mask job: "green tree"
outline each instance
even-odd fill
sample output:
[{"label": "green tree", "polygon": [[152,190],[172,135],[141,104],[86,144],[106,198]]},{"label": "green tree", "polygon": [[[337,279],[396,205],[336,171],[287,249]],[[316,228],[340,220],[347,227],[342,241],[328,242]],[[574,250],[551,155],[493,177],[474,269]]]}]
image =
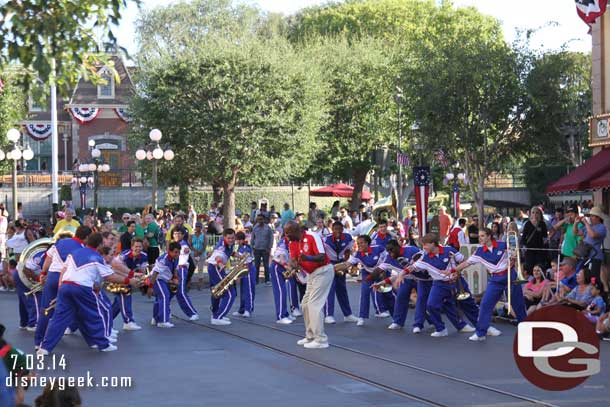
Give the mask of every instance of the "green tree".
[{"label": "green tree", "polygon": [[576,167],[582,163],[581,147],[588,145],[588,118],[592,115],[591,66],[591,55],[587,54],[564,51],[543,54],[535,58],[525,84],[528,92],[528,106],[524,126],[530,137],[537,142],[531,144],[528,154],[531,162],[546,165],[563,165],[570,164]]},{"label": "green tree", "polygon": [[310,174],[318,177],[328,174],[344,179],[354,179],[354,188],[351,203],[353,209],[358,208],[366,178],[374,164],[371,153],[381,146],[386,146],[396,140],[396,102],[392,99],[395,91],[397,68],[392,49],[383,45],[381,41],[372,39],[353,40],[350,45],[345,39],[323,40],[309,46],[309,56],[312,60],[321,61],[325,79],[329,83],[331,91],[328,103],[330,119],[323,128],[319,138],[324,145],[323,154],[318,155],[310,167]]},{"label": "green tree", "polygon": [[499,22],[495,19],[481,14],[473,8],[454,8],[447,2],[440,6],[432,28],[423,34],[419,41],[414,42],[408,52],[409,58],[404,66],[403,78],[410,108],[420,125],[418,140],[430,152],[443,148],[452,160],[459,161],[470,180],[470,188],[478,207],[479,219],[483,219],[484,181],[492,171],[499,169],[513,157],[520,154],[527,140],[522,127],[522,121],[525,108],[525,93],[523,83],[528,71],[528,60],[505,43]]},{"label": "green tree", "polygon": [[241,36],[238,41],[217,36],[209,36],[179,55],[151,57],[146,66],[142,66],[138,81],[139,94],[133,100],[132,108],[136,119],[134,135],[135,143],[146,136],[139,129],[159,128],[176,153],[176,159],[164,167],[170,172],[190,182],[197,180],[219,184],[223,189],[225,227],[234,226],[235,200],[235,186],[240,181],[256,185],[270,180],[287,179],[293,174],[300,175],[319,147],[316,136],[326,117],[325,90],[318,71],[297,54],[288,43],[280,39],[262,40],[254,36]]},{"label": "green tree", "polygon": [[[17,67],[10,67],[0,72],[0,83],[4,86],[0,86],[0,148],[6,153],[9,142],[6,138],[7,131],[11,128],[17,128],[19,123],[25,117],[26,109],[26,104],[25,95],[23,91],[23,83],[24,75],[23,71]],[[7,163],[4,159],[1,163]]]}]

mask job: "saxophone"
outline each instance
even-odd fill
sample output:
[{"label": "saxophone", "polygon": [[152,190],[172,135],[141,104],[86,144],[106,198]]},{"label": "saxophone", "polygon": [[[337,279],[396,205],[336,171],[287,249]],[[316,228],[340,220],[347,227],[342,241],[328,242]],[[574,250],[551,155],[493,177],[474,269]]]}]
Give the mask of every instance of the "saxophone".
[{"label": "saxophone", "polygon": [[217,284],[212,288],[212,294],[215,298],[219,298],[227,292],[231,285],[235,284],[239,278],[245,275],[249,272],[249,266],[247,262],[248,257],[248,253],[244,253],[243,255],[237,256],[237,259],[231,267],[224,278]]}]

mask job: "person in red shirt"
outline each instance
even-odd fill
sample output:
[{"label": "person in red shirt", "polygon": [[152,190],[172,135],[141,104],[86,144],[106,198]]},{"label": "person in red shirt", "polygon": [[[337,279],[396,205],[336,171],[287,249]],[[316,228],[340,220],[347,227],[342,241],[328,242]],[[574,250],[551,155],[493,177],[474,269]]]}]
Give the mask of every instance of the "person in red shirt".
[{"label": "person in red shirt", "polygon": [[446,213],[446,206],[440,206],[439,209],[438,220],[439,218],[439,231],[440,241],[443,245],[449,234],[452,223],[453,222],[451,216]]},{"label": "person in red shirt", "polygon": [[334,268],[325,252],[324,245],[319,235],[305,230],[294,221],[286,222],[284,230],[285,235],[291,243],[289,247],[290,257],[288,268],[301,269],[308,274],[306,291],[301,303],[301,309],[303,314],[305,326],[305,337],[296,343],[307,348],[316,349],[329,348],[328,339],[324,331],[324,316],[323,311],[334,277]]}]

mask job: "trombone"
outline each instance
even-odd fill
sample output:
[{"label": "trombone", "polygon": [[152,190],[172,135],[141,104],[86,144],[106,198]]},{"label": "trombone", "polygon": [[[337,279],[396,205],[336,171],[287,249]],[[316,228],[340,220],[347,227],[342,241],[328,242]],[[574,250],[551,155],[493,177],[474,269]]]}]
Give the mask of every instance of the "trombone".
[{"label": "trombone", "polygon": [[[520,249],[517,223],[512,222],[507,225],[506,239],[507,253],[507,309],[509,314],[514,314],[512,309],[511,294],[513,284],[517,285],[527,283],[527,279],[524,278],[520,254]],[[511,258],[516,256],[517,279],[511,282],[511,272],[512,268],[511,263]]]},{"label": "trombone", "polygon": [[48,315],[52,310],[56,308],[57,303],[57,299],[56,298],[52,300],[47,308],[44,308],[43,312],[45,316],[49,316]]}]

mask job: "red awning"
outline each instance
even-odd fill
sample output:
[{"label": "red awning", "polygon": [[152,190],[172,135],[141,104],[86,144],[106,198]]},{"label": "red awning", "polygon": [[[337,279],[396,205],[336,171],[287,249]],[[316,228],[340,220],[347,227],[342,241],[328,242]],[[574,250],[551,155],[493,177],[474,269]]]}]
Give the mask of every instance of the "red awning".
[{"label": "red awning", "polygon": [[609,188],[610,186],[610,169],[603,174],[597,177],[590,182],[591,189]]},{"label": "red awning", "polygon": [[604,150],[593,156],[580,166],[568,174],[547,187],[547,193],[551,194],[555,194],[567,192],[579,192],[593,189],[593,183],[601,176],[610,171],[610,148]]},{"label": "red awning", "polygon": [[[310,195],[315,196],[336,197],[351,198],[353,193],[354,187],[341,183],[339,183],[316,189],[311,190]],[[361,198],[363,201],[367,201],[372,198],[371,194],[367,191],[363,189]]]}]

